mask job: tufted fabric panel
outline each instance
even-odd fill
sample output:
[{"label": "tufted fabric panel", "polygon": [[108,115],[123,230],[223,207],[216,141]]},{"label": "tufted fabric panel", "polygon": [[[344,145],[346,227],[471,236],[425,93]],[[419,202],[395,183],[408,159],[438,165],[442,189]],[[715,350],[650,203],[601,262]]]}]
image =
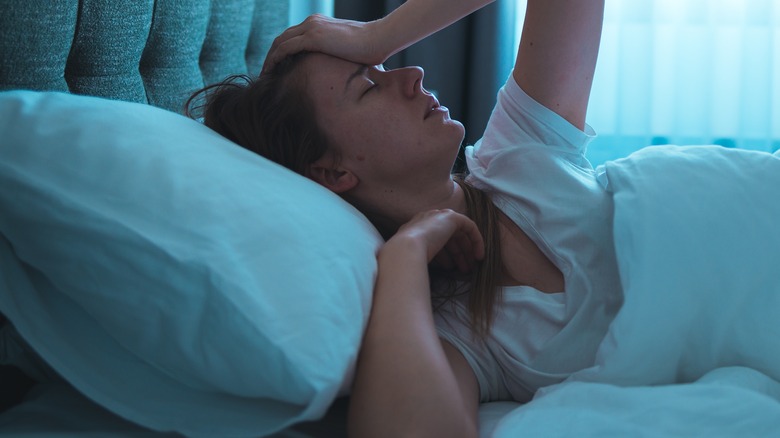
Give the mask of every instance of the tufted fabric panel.
[{"label": "tufted fabric panel", "polygon": [[200,56],[200,65],[205,83],[214,83],[231,74],[247,74],[247,68],[245,58],[245,52],[250,34],[255,4],[255,0],[211,0],[211,14],[206,36]]},{"label": "tufted fabric panel", "polygon": [[284,0],[0,0],[0,90],[23,89],[66,91],[115,99],[146,103],[180,112],[187,96],[196,89],[236,73],[258,74],[270,43],[288,24],[289,2]]},{"label": "tufted fabric panel", "polygon": [[252,27],[245,55],[248,72],[251,76],[255,76],[259,74],[266,54],[274,39],[283,29],[287,27],[289,19],[289,2],[285,2],[277,0],[258,0],[254,11]]},{"label": "tufted fabric panel", "polygon": [[0,66],[0,90],[18,89],[69,91],[64,76],[65,68],[75,31],[78,8],[77,2],[63,0],[30,0],[16,1],[11,8],[8,0],[3,0],[0,16],[0,52],[2,56]]},{"label": "tufted fabric panel", "polygon": [[74,41],[65,73],[65,77],[72,92],[135,102],[147,102],[144,86],[138,68],[150,29],[154,0],[117,1],[113,0],[80,0],[79,5],[79,13]]},{"label": "tufted fabric panel", "polygon": [[149,103],[161,107],[174,111],[181,111],[183,103],[190,94],[204,85],[199,65],[200,52],[204,42],[209,21],[210,0],[195,0],[161,1],[157,0],[155,4],[150,33],[140,63],[140,73],[143,79]]}]

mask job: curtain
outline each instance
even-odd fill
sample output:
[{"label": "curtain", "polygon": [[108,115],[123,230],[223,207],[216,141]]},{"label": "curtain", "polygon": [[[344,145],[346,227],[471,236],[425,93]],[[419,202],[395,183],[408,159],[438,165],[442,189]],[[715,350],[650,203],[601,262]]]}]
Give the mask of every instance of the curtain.
[{"label": "curtain", "polygon": [[[386,64],[389,69],[409,65],[419,65],[425,69],[424,84],[450,111],[452,117],[464,123],[466,130],[466,143],[471,144],[481,137],[495,102],[497,92],[509,76],[513,65],[516,48],[513,44],[515,28],[515,0],[499,0],[470,16],[392,57]],[[403,0],[368,1],[364,0],[335,0],[334,17],[364,21],[368,21],[380,18],[399,6]]]},{"label": "curtain", "polygon": [[652,144],[719,144],[724,146],[770,151],[780,149],[780,0],[607,0],[603,37],[588,114],[588,121],[600,135],[589,148],[589,157],[594,164],[623,156],[641,147]]}]

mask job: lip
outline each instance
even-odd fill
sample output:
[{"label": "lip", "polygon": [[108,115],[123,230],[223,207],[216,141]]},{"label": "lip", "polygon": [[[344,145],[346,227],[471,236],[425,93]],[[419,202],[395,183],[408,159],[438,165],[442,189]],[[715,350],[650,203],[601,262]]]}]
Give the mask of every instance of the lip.
[{"label": "lip", "polygon": [[428,99],[427,105],[425,110],[424,119],[426,119],[436,111],[437,109],[442,108],[438,101],[435,97],[431,95],[429,101]]}]

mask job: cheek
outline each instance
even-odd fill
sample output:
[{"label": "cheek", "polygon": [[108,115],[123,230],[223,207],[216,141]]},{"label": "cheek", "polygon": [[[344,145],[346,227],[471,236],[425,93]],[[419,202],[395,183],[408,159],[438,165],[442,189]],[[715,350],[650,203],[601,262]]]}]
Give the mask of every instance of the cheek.
[{"label": "cheek", "polygon": [[353,134],[352,123],[350,123],[348,117],[344,117],[339,111],[329,110],[331,111],[323,111],[318,118],[318,123],[331,145],[343,152],[344,147],[350,144]]},{"label": "cheek", "polygon": [[357,160],[372,165],[380,166],[403,161],[410,151],[423,147],[426,141],[420,133],[418,128],[406,113],[389,110],[385,107],[377,108],[369,108],[365,107],[352,111],[332,109],[322,115],[322,126],[331,142],[340,152]]},{"label": "cheek", "polygon": [[391,115],[383,114],[378,117],[366,112],[361,113],[353,113],[339,125],[343,128],[337,133],[333,133],[344,140],[344,144],[356,150],[372,151],[390,149],[408,137],[409,128],[404,126],[400,119]]}]

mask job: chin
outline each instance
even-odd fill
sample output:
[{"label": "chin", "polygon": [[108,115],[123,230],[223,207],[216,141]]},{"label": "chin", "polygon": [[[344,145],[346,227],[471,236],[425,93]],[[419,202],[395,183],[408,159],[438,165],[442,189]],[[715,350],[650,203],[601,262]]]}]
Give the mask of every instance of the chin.
[{"label": "chin", "polygon": [[453,132],[453,137],[457,136],[457,142],[459,146],[465,137],[465,128],[463,124],[457,120],[451,119],[447,121],[447,125],[452,128]]}]

